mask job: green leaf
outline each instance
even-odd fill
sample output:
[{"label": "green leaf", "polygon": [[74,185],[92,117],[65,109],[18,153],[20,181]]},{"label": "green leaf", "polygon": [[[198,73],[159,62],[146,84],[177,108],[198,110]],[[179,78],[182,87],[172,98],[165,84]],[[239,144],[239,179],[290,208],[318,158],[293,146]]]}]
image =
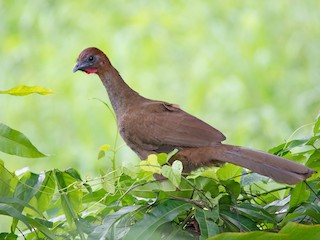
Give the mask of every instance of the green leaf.
[{"label": "green leaf", "polygon": [[105,144],[101,146],[100,145],[98,156],[98,160],[99,160],[105,156],[106,155],[105,151],[108,151],[110,149],[110,145],[109,144]]},{"label": "green leaf", "polygon": [[252,184],[263,180],[268,179],[268,178],[262,175],[255,173],[251,172],[251,173],[243,175],[240,182],[242,186],[248,186]]},{"label": "green leaf", "polygon": [[161,166],[165,164],[169,159],[168,160],[168,155],[165,153],[161,153],[157,155],[157,158],[158,162]]},{"label": "green leaf", "polygon": [[29,86],[21,85],[11,89],[3,91],[0,91],[0,94],[8,94],[18,96],[23,96],[36,93],[36,94],[45,95],[51,94],[54,92],[41,86]]},{"label": "green leaf", "polygon": [[238,230],[245,231],[250,231],[259,230],[259,229],[256,224],[258,224],[254,221],[253,221],[249,218],[230,211],[230,209],[226,210],[222,209],[224,210],[220,210],[220,216],[225,223],[230,229],[232,231],[240,231]]},{"label": "green leaf", "polygon": [[157,159],[157,155],[153,154],[152,154],[148,156],[147,160],[144,160],[140,162],[140,165],[141,169],[147,172],[156,173],[160,174],[161,173],[160,164],[159,164]]},{"label": "green leaf", "polygon": [[103,159],[101,158],[105,157],[106,153],[105,155],[105,151],[99,151],[98,156],[98,160]]},{"label": "green leaf", "polygon": [[237,166],[232,164],[225,164],[225,165],[218,169],[217,174],[218,179],[225,181],[230,179],[233,178],[238,177],[239,180],[240,178],[242,167]]},{"label": "green leaf", "polygon": [[42,224],[43,221],[39,220],[41,219],[32,219],[31,217],[27,216],[26,215],[27,220],[31,225],[42,233],[49,239],[55,240],[56,238],[56,237],[47,227]]},{"label": "green leaf", "polygon": [[47,209],[50,205],[55,191],[56,183],[53,175],[53,171],[49,171],[45,173],[45,178],[42,185],[40,189],[37,193],[36,196],[38,208],[40,212],[43,212],[47,210]]},{"label": "green leaf", "polygon": [[114,213],[107,215],[103,220],[102,224],[98,226],[89,234],[88,239],[88,240],[103,239],[108,239],[107,236],[109,234],[109,230],[114,226],[116,222],[126,215],[131,213],[134,212],[142,206],[137,205],[135,206],[129,206],[121,208],[120,210]]},{"label": "green leaf", "polygon": [[316,240],[320,239],[320,225],[306,225],[298,224],[293,222],[289,222],[285,227],[281,229],[279,233],[272,233],[260,231],[259,232],[241,233],[224,233],[214,237],[207,239],[210,240],[258,240],[256,239],[284,240],[290,239],[291,240],[302,240],[300,239]]},{"label": "green leaf", "polygon": [[209,237],[216,235],[220,233],[219,226],[214,222],[218,220],[219,216],[217,210],[217,208],[215,208],[216,212],[212,211],[203,209],[201,209],[197,207],[195,211],[195,217],[199,225],[201,232],[201,239],[206,239]]},{"label": "green leaf", "polygon": [[287,238],[283,238],[285,239],[295,239],[299,240],[302,239],[315,240],[320,239],[320,226],[318,225],[313,225],[315,226],[310,225],[306,225],[298,224],[293,222],[289,222],[285,227],[281,229],[279,233]]},{"label": "green leaf", "polygon": [[289,238],[284,238],[283,235],[278,234],[274,233],[262,232],[263,231],[257,232],[258,231],[254,232],[251,232],[247,233],[241,232],[243,233],[234,233],[236,232],[228,233],[223,233],[213,237],[206,239],[209,240],[258,240],[287,240],[288,239],[293,240]]},{"label": "green leaf", "polygon": [[234,208],[243,213],[248,217],[251,219],[256,221],[257,222],[261,220],[265,222],[268,221],[268,222],[276,224],[276,221],[272,215],[267,212],[264,208],[258,205],[244,203],[239,206],[235,206]]},{"label": "green leaf", "polygon": [[304,182],[300,182],[294,187],[291,193],[291,196],[289,204],[290,208],[290,209],[294,208],[298,206],[303,202],[307,200],[309,198],[310,192],[309,190],[306,190],[306,185]]},{"label": "green leaf", "polygon": [[[152,235],[152,240],[193,240],[197,239],[198,236],[193,235],[189,232],[185,230],[179,226],[173,223],[168,222],[166,223],[165,223],[156,230]],[[121,240],[123,239],[118,239]]]},{"label": "green leaf", "polygon": [[313,133],[315,137],[319,132],[320,134],[320,114],[319,114],[316,119],[316,121],[313,127]]},{"label": "green leaf", "polygon": [[13,188],[14,190],[18,182],[18,180],[17,176],[6,169],[2,160],[0,160],[0,195],[4,197],[9,197],[13,196]]},{"label": "green leaf", "polygon": [[[24,223],[30,230],[32,230],[31,226],[28,221],[26,217],[25,216],[21,214],[20,210],[18,210],[14,207],[8,204],[6,204],[0,203],[0,214],[7,215],[7,216],[11,216],[13,218],[14,222],[16,222],[20,221]],[[12,230],[14,231],[16,226],[14,227],[13,225]]]},{"label": "green leaf", "polygon": [[18,236],[12,233],[7,233],[3,232],[1,233],[0,234],[0,239],[5,240],[15,240],[19,237]]},{"label": "green leaf", "polygon": [[12,129],[6,125],[2,123],[0,123],[0,151],[4,152],[8,154],[14,155],[22,157],[35,158],[46,157],[46,155],[40,152],[27,138],[24,134],[16,130]]},{"label": "green leaf", "polygon": [[279,145],[269,150],[269,154],[270,153],[277,155],[283,156],[287,154],[290,150],[296,147],[304,146],[309,140],[308,138],[304,139],[299,139],[290,141]]},{"label": "green leaf", "polygon": [[232,197],[234,200],[237,199],[241,191],[241,185],[237,182],[233,180],[229,180],[225,181],[221,181],[221,182],[226,189],[232,196]]},{"label": "green leaf", "polygon": [[198,190],[199,189],[200,189],[205,192],[210,192],[211,196],[214,197],[219,195],[219,188],[216,180],[215,180],[211,178],[199,176],[195,180],[195,184]]},{"label": "green leaf", "polygon": [[18,209],[17,207],[18,205],[19,209],[21,209],[28,208],[32,210],[38,214],[41,215],[40,211],[39,211],[34,207],[30,205],[26,202],[22,200],[15,198],[0,197],[0,203],[4,203],[13,205],[17,209]]},{"label": "green leaf", "polygon": [[73,176],[66,172],[62,172],[58,170],[54,170],[54,174],[61,197],[61,204],[69,224],[72,224],[72,222],[77,222],[77,214],[80,210],[81,206],[83,193],[81,189],[77,189],[76,187],[79,181],[73,177]]},{"label": "green leaf", "polygon": [[310,167],[311,168],[318,168],[320,166],[319,162],[320,164],[320,149],[316,149],[310,156],[306,164],[306,166]]},{"label": "green leaf", "polygon": [[115,186],[115,182],[116,180],[112,171],[110,171],[107,173],[106,173],[101,169],[100,168],[100,173],[102,176],[102,185],[105,190],[109,193],[114,194],[116,189]]},{"label": "green leaf", "polygon": [[[24,202],[29,203],[32,198],[37,194],[40,189],[45,177],[44,173],[38,174],[40,175],[29,172],[27,172],[20,180],[15,189],[14,194],[14,198],[16,198]],[[25,206],[21,206],[20,204],[16,204],[12,205],[19,211],[22,212]],[[17,225],[18,221],[18,219],[13,219],[12,229],[15,229]]]},{"label": "green leaf", "polygon": [[181,180],[181,175],[183,167],[181,161],[175,160],[172,165],[173,166],[164,165],[161,170],[162,175],[167,178],[169,179],[169,180],[174,186],[179,187]]},{"label": "green leaf", "polygon": [[167,200],[156,207],[150,211],[150,213],[145,214],[144,218],[131,227],[129,231],[123,240],[146,240],[153,239],[154,234],[156,233],[163,224],[170,222],[175,218],[182,212],[188,210],[193,206],[191,204],[173,200]]},{"label": "green leaf", "polygon": [[174,150],[168,153],[167,156],[167,161],[169,161],[173,155],[174,156],[179,150],[178,149],[174,149]]}]

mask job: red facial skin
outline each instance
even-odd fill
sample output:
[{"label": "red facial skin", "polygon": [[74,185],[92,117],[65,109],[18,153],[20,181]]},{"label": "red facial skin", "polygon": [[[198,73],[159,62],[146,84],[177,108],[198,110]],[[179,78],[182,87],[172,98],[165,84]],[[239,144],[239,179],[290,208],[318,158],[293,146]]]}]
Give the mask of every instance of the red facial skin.
[{"label": "red facial skin", "polygon": [[84,71],[88,74],[96,73],[97,71],[97,69],[95,68],[86,68]]}]

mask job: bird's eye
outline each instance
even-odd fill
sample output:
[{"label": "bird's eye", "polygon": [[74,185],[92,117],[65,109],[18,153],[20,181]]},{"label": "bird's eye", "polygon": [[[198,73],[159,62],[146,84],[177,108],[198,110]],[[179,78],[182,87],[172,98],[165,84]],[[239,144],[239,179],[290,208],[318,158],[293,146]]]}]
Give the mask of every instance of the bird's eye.
[{"label": "bird's eye", "polygon": [[95,60],[94,59],[94,57],[93,56],[89,56],[88,60],[91,61]]}]

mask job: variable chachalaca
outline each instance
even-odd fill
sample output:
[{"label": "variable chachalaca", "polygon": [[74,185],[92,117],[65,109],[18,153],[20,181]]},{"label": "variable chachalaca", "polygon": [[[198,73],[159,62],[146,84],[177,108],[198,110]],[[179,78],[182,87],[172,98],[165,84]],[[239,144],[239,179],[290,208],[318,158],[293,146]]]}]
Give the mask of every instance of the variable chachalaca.
[{"label": "variable chachalaca", "polygon": [[207,166],[221,165],[222,163],[227,162],[244,167],[253,171],[271,178],[280,183],[295,184],[311,176],[315,171],[305,166],[281,157],[256,150],[250,149],[244,147],[222,144],[226,138],[221,132],[199,119],[185,112],[176,105],[165,102],[152,100],[142,97],[128,86],[103,52],[96,48],[88,48],[82,51],[72,72],[80,70],[89,74],[94,73],[99,76],[108,93],[112,105],[116,115],[118,127],[121,135],[127,144],[141,159],[145,159],[151,154],[155,154],[164,152],[168,153],[176,149],[180,150],[170,159],[174,160],[178,159],[183,163],[183,172],[189,172],[200,167]]}]

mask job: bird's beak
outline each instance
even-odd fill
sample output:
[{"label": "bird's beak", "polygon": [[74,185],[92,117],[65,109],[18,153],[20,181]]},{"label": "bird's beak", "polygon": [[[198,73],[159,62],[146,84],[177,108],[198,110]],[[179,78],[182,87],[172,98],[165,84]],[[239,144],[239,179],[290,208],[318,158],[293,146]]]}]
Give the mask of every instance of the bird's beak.
[{"label": "bird's beak", "polygon": [[89,63],[89,64],[85,61],[83,62],[77,62],[73,69],[73,73],[79,70],[81,71],[85,71],[85,69],[91,67],[92,64]]},{"label": "bird's beak", "polygon": [[74,73],[79,70],[88,73],[86,74],[97,73],[97,69],[92,66],[93,64],[89,62],[89,64],[87,61],[81,62],[78,61],[74,67],[73,69],[73,73]]},{"label": "bird's beak", "polygon": [[79,62],[77,62],[73,69],[73,73],[74,73],[79,70],[81,70],[82,67],[84,67],[80,65]]}]

